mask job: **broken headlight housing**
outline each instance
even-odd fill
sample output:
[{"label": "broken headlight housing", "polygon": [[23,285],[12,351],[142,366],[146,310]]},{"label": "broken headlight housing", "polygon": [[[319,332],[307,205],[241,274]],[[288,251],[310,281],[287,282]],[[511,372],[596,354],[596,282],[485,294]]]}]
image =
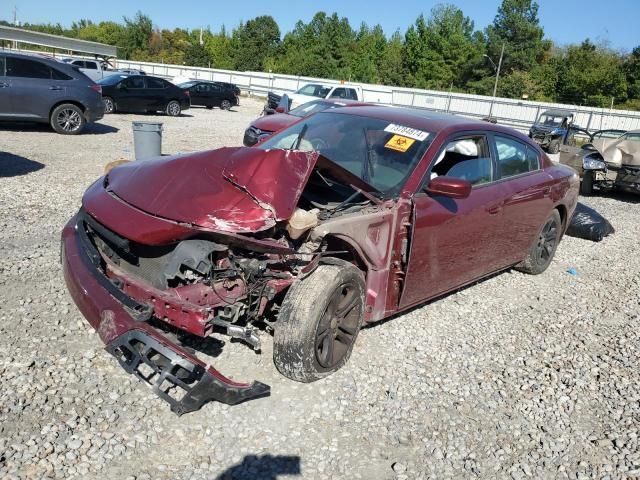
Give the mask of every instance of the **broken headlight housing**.
[{"label": "broken headlight housing", "polygon": [[583,170],[606,170],[606,165],[599,156],[591,154],[584,157],[583,160]]}]

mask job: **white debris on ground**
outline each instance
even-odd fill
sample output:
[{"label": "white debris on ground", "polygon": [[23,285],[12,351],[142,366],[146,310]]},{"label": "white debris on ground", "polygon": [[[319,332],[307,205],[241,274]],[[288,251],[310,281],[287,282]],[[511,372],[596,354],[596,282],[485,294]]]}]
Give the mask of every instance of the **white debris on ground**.
[{"label": "white debris on ground", "polygon": [[609,219],[617,232],[600,243],[565,237],[548,272],[535,278],[511,270],[361,332],[350,363],[336,374],[313,384],[297,384],[278,375],[271,361],[271,340],[263,333],[264,352],[259,356],[240,343],[226,341],[214,365],[237,380],[259,380],[272,386],[272,396],[231,407],[212,402],[198,412],[179,417],[133,377],[126,374],[103,347],[66,292],[59,261],[59,236],[65,222],[79,207],[82,193],[110,161],[133,156],[131,120],[164,121],[164,153],[174,153],[241,145],[244,129],[263,107],[259,101],[244,99],[234,112],[193,108],[180,118],[110,115],[79,137],[62,137],[43,127],[0,127],[0,478],[112,478],[135,479],[248,478],[361,478],[365,479],[452,478],[627,478],[640,476],[640,333],[639,325],[640,299],[640,197],[607,194],[581,200]]}]

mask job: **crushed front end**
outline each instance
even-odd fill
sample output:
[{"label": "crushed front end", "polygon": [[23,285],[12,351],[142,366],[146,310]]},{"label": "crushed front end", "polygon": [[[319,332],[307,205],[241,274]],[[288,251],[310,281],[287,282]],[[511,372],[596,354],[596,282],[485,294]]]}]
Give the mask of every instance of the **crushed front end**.
[{"label": "crushed front end", "polygon": [[[63,231],[61,257],[67,287],[78,307],[106,345],[106,350],[117,358],[123,368],[151,387],[156,394],[170,404],[172,411],[179,415],[197,410],[206,402],[213,400],[228,404],[236,404],[244,401],[269,395],[270,387],[257,381],[250,384],[234,382],[203,362],[178,343],[169,339],[162,328],[153,323],[159,321],[203,336],[214,327],[215,321],[226,307],[212,308],[202,300],[209,294],[216,295],[214,286],[207,292],[194,290],[188,280],[171,291],[152,287],[141,288],[136,276],[127,271],[138,267],[138,273],[160,282],[153,267],[149,262],[134,258],[135,250],[128,241],[101,225],[83,210],[69,221]],[[228,289],[241,296],[250,294],[239,286]],[[118,255],[128,251],[130,256],[126,260]],[[233,282],[228,279],[219,279],[214,282]]]}]

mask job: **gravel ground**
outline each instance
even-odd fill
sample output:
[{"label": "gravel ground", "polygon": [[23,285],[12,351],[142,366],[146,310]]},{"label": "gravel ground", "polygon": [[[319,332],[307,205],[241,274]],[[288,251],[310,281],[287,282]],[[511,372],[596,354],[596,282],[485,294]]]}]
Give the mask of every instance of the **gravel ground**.
[{"label": "gravel ground", "polygon": [[[132,157],[131,119],[157,119],[165,123],[164,152],[171,153],[240,145],[244,128],[261,109],[260,103],[246,98],[235,112],[191,108],[183,118],[111,115],[79,137],[61,137],[42,127],[0,129],[0,403],[0,478],[123,478],[132,479],[269,478],[543,478],[640,478],[640,348],[638,324],[640,306],[639,197],[599,196],[582,200],[610,219],[618,232],[600,243],[565,237],[548,272],[534,277],[510,271],[362,331],[349,364],[335,375],[313,384],[297,384],[278,375],[271,361],[271,341],[265,337],[262,356],[237,343],[224,343],[215,365],[238,380],[258,379],[272,386],[272,396],[233,407],[212,402],[196,413],[177,418],[168,407],[117,365],[73,304],[66,291],[59,264],[59,234],[66,220],[77,210],[83,190],[101,174],[105,162]],[[577,269],[577,277],[566,272],[569,266]]]}]

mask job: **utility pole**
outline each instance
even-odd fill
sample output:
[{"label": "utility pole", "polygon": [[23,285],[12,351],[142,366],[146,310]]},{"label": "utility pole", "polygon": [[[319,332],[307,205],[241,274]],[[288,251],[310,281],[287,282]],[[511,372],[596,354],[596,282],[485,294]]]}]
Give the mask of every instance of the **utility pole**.
[{"label": "utility pole", "polygon": [[16,5],[14,5],[13,14],[13,23],[14,27],[17,26],[17,9]]},{"label": "utility pole", "polygon": [[492,103],[491,101],[490,107],[489,118],[491,118],[494,104],[496,97],[499,78],[504,52],[505,47],[505,43],[503,43],[499,60],[497,67],[493,61],[489,56],[485,54],[484,56],[489,59],[493,66],[496,71],[496,77],[494,85]]}]

